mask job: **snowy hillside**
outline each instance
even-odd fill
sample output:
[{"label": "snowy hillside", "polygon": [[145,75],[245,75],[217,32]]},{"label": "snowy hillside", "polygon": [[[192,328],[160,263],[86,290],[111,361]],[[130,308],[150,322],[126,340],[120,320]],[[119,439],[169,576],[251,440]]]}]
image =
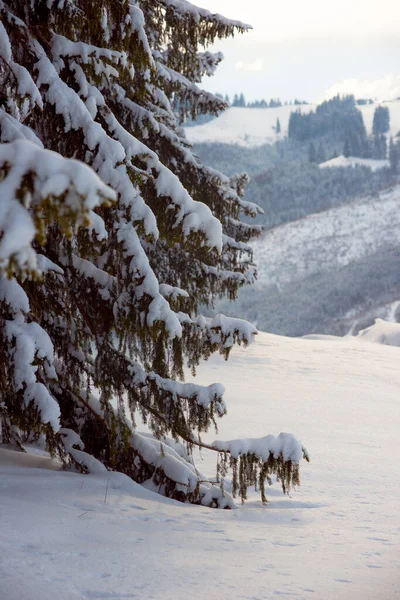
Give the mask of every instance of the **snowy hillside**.
[{"label": "snowy hillside", "polygon": [[304,218],[267,231],[263,238],[253,244],[255,261],[258,266],[258,281],[260,285],[277,285],[302,279],[316,273],[346,266],[376,252],[379,248],[400,246],[400,186],[380,194],[379,198],[365,198],[359,201]]},{"label": "snowy hillside", "polygon": [[[247,147],[253,147],[268,143],[272,143],[286,135],[289,121],[290,113],[299,107],[291,106],[280,106],[282,107],[264,109],[231,107],[224,112],[218,117],[203,125],[186,128],[186,135],[191,143],[216,142],[231,144],[238,144]],[[278,117],[281,123],[281,135],[277,135],[274,130]],[[301,110],[305,113],[314,109],[315,105],[302,105]]]},{"label": "snowy hillside", "polygon": [[319,168],[336,167],[345,167],[357,165],[361,165],[369,167],[374,171],[381,168],[390,166],[389,160],[385,160],[369,159],[357,157],[349,157],[339,156],[319,164]]},{"label": "snowy hillside", "polygon": [[242,315],[256,324],[260,329],[283,335],[300,336],[310,333],[343,335],[349,331],[356,331],[373,323],[376,317],[392,320],[399,319],[400,281],[400,185],[375,197],[367,197],[346,205],[315,214],[268,230],[264,236],[253,244],[255,261],[258,268],[258,281],[252,289],[244,288],[235,303],[223,302],[218,305],[217,310],[235,316]]},{"label": "snowy hillside", "polygon": [[[311,454],[312,463],[303,465],[301,487],[289,498],[282,495],[278,487],[268,489],[269,504],[264,508],[255,494],[245,506],[233,511],[220,511],[178,503],[161,498],[117,474],[82,475],[59,471],[57,464],[44,457],[23,455],[0,448],[0,600],[79,600],[135,598],[154,600],[194,600],[279,599],[286,596],[297,600],[394,600],[399,594],[400,519],[399,510],[400,478],[400,453],[398,441],[400,369],[400,349],[354,340],[294,340],[260,333],[256,343],[247,349],[236,349],[228,363],[216,356],[199,369],[199,378],[204,384],[219,379],[226,383],[229,414],[220,423],[221,437],[277,433],[283,429],[294,432],[305,442]],[[212,474],[214,465],[206,455],[200,468]]]},{"label": "snowy hillside", "polygon": [[[297,110],[299,106],[282,106],[275,108],[262,109],[254,108],[241,108],[233,107],[228,109],[217,118],[203,125],[187,128],[186,133],[189,140],[193,143],[216,142],[230,144],[238,144],[248,148],[274,142],[287,134],[290,113]],[[389,107],[390,115],[390,134],[394,136],[400,131],[400,100],[394,100],[383,104]],[[356,107],[361,111],[368,134],[372,133],[373,114],[377,104]],[[315,109],[316,105],[301,105],[300,110],[305,113]],[[274,130],[278,117],[281,125],[281,133],[278,137]]]}]

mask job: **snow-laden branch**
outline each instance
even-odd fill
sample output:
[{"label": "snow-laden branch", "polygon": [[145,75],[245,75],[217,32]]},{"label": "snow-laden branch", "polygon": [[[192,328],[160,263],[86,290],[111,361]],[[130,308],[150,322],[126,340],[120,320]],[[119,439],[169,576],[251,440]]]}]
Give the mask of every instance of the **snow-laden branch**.
[{"label": "snow-laden branch", "polygon": [[15,315],[14,319],[5,321],[5,333],[8,346],[9,359],[13,364],[13,381],[15,393],[22,390],[24,402],[27,407],[32,401],[39,412],[41,423],[49,423],[55,433],[59,428],[60,409],[56,400],[52,397],[47,388],[37,377],[38,368],[37,363],[42,364],[46,377],[55,379],[57,378],[54,366],[54,352],[53,345],[47,333],[36,323],[32,322],[28,323],[21,313]]},{"label": "snow-laden branch", "polygon": [[20,139],[25,139],[35,144],[41,148],[43,148],[43,144],[30,128],[27,127],[11,115],[7,113],[0,107],[0,143],[11,142]]},{"label": "snow-laden branch", "polygon": [[216,451],[229,453],[234,459],[238,458],[242,455],[251,455],[265,462],[271,454],[277,460],[281,455],[285,462],[290,461],[297,464],[303,458],[308,459],[308,453],[298,440],[292,434],[281,432],[277,437],[270,434],[261,438],[238,439],[226,441],[214,441],[210,446]]},{"label": "snow-laden branch", "polygon": [[252,29],[252,26],[236,20],[229,19],[219,14],[213,13],[206,9],[197,6],[186,0],[156,0],[157,3],[167,8],[173,9],[179,14],[184,15],[188,15],[193,18],[196,22],[200,22],[202,20],[220,24],[225,27],[235,28],[241,31]]},{"label": "snow-laden branch", "polygon": [[57,220],[66,231],[72,224],[76,226],[90,224],[88,212],[97,206],[115,201],[116,197],[115,192],[103,183],[93,170],[84,164],[72,159],[67,159],[54,152],[42,149],[37,145],[26,140],[17,140],[8,144],[0,144],[0,271],[16,267],[19,271],[33,272],[37,270],[36,256],[31,244],[36,235],[44,236],[44,217],[48,221]]},{"label": "snow-laden branch", "polygon": [[204,109],[211,105],[215,111],[215,106],[220,106],[221,111],[227,104],[217,96],[212,93],[202,89],[192,82],[186,77],[180,73],[158,61],[157,60],[156,65],[158,75],[168,82],[177,86],[179,91],[184,91],[190,94],[192,98],[196,98],[195,102],[196,106],[204,106]]}]

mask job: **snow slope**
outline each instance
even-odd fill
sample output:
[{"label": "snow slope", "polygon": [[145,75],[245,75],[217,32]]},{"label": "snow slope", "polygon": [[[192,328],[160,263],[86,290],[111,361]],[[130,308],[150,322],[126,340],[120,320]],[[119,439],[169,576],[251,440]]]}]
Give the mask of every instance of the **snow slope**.
[{"label": "snow slope", "polygon": [[370,167],[372,171],[376,171],[376,170],[384,167],[388,167],[390,164],[389,160],[384,160],[368,159],[356,157],[345,157],[342,155],[319,164],[319,168],[336,167],[345,167],[359,165]]},{"label": "snow slope", "polygon": [[[264,109],[231,107],[215,119],[203,125],[186,128],[186,135],[191,143],[216,142],[230,144],[236,144],[246,147],[252,147],[274,142],[278,139],[287,135],[290,113],[300,108],[303,113],[314,110],[316,105],[286,106]],[[393,100],[382,104],[389,107],[390,115],[390,135],[395,136],[400,130],[400,100]],[[368,135],[372,132],[373,114],[377,104],[357,106],[362,113]],[[274,129],[278,117],[281,125],[281,135],[277,136]]]},{"label": "snow slope", "polygon": [[392,189],[382,192],[378,198],[364,198],[353,203],[311,215],[302,219],[285,224],[267,231],[263,238],[253,244],[255,261],[258,267],[258,286],[277,285],[302,279],[314,274],[343,267],[375,253],[381,248],[400,246],[400,185]]},{"label": "snow slope", "polygon": [[[220,511],[171,502],[161,498],[117,474],[87,476],[51,470],[58,467],[46,457],[21,455],[0,448],[0,600],[64,600],[136,598],[154,600],[204,600],[252,600],[290,598],[297,600],[394,600],[400,596],[400,532],[399,505],[400,483],[400,448],[398,442],[400,368],[400,349],[350,339],[330,341],[296,339],[260,334],[257,342],[246,350],[237,347],[228,363],[216,356],[199,368],[200,382],[225,381],[229,413],[220,423],[220,439],[279,432],[283,428],[296,434],[307,446],[313,462],[302,465],[302,485],[290,498],[282,496],[278,488],[269,489],[270,503],[264,508],[256,495],[245,506],[234,511]],[[206,454],[200,469],[212,473],[215,464]]]},{"label": "snow slope", "polygon": [[[262,109],[254,108],[254,109],[234,107],[229,108],[218,117],[203,125],[186,128],[186,135],[191,143],[216,142],[231,144],[236,144],[247,147],[253,147],[268,143],[272,143],[286,135],[290,114],[298,107],[292,106],[282,106],[276,108]],[[281,134],[278,136],[273,129],[276,125],[278,117],[281,123]],[[314,109],[315,105],[302,105],[301,110],[305,113]]]},{"label": "snow slope", "polygon": [[[376,318],[374,324],[367,328],[358,332],[357,336],[357,340],[370,343],[379,344],[397,347],[400,347],[400,323],[386,321],[380,318]],[[352,338],[342,338],[330,335],[311,334],[304,337],[304,339],[335,340],[354,339]]]}]

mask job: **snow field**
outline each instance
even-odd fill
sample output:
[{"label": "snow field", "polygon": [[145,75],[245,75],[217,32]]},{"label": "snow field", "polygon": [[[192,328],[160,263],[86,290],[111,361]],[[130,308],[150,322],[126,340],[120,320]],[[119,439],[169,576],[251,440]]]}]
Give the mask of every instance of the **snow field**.
[{"label": "snow field", "polygon": [[345,157],[342,155],[319,164],[320,168],[335,167],[345,167],[358,165],[370,167],[373,172],[381,168],[390,166],[389,160],[368,159],[357,157]]},{"label": "snow field", "polygon": [[[219,380],[225,382],[228,413],[219,423],[219,440],[278,433],[283,429],[296,435],[309,448],[311,463],[302,462],[301,487],[289,497],[283,496],[278,485],[266,490],[270,503],[264,508],[255,493],[244,506],[232,511],[221,511],[177,503],[155,495],[121,474],[109,473],[84,476],[58,470],[58,464],[43,456],[23,455],[0,448],[0,600],[54,600],[144,598],[152,600],[190,598],[265,600],[289,597],[298,600],[395,600],[399,595],[400,521],[399,517],[400,453],[398,442],[400,368],[400,349],[348,338],[329,340],[291,339],[261,333],[248,349],[236,348],[227,364],[221,357],[214,357],[199,368],[198,382],[206,385]],[[213,476],[214,458],[205,453],[197,467]],[[216,436],[210,431],[207,442]]]}]

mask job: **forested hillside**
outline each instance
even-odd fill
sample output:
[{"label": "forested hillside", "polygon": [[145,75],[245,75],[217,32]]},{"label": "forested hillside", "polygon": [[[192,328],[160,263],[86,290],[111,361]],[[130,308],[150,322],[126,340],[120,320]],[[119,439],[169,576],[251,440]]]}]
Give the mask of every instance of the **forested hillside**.
[{"label": "forested hillside", "polygon": [[267,231],[262,240],[254,245],[255,259],[259,266],[259,278],[250,295],[243,291],[235,303],[221,302],[217,308],[233,316],[238,311],[243,313],[261,329],[282,335],[301,336],[310,333],[321,333],[344,335],[350,331],[354,332],[373,323],[376,317],[395,320],[400,316],[396,308],[400,297],[400,186],[396,187],[375,197],[368,196],[359,201],[307,217]]},{"label": "forested hillside", "polygon": [[[374,316],[390,314],[390,305],[400,297],[397,276],[399,265],[400,240],[387,235],[397,221],[397,201],[384,213],[388,221],[388,229],[383,221],[380,235],[382,243],[377,247],[370,241],[359,240],[361,222],[369,232],[377,223],[367,221],[366,213],[354,211],[353,206],[378,207],[384,194],[399,182],[400,137],[389,135],[397,125],[397,102],[391,102],[386,106],[355,102],[352,96],[337,97],[316,107],[306,106],[292,107],[287,120],[287,135],[277,134],[270,144],[224,144],[219,141],[195,144],[195,151],[203,161],[231,173],[241,169],[251,175],[245,198],[254,201],[263,208],[264,214],[257,216],[257,221],[266,228],[265,238],[254,244],[255,259],[259,266],[259,281],[249,295],[244,290],[236,303],[220,302],[216,308],[233,315],[244,314],[262,329],[271,332],[295,336],[313,332],[344,334],[352,328],[373,322]],[[289,242],[318,213],[320,226],[315,240],[306,236],[289,248]],[[324,224],[329,223],[331,214],[347,222],[345,235],[340,225],[334,228],[338,246],[326,255],[325,248],[330,245],[331,234]],[[299,270],[295,273],[289,270],[293,260],[305,253],[306,261],[320,266],[312,272]],[[353,241],[361,251],[344,265],[339,259],[353,236]],[[272,124],[271,111],[287,110],[283,107],[265,109],[265,117]],[[282,273],[282,281],[274,281],[273,273]],[[214,132],[219,122],[224,123],[221,117],[215,120]],[[329,213],[337,207],[338,212]]]}]

